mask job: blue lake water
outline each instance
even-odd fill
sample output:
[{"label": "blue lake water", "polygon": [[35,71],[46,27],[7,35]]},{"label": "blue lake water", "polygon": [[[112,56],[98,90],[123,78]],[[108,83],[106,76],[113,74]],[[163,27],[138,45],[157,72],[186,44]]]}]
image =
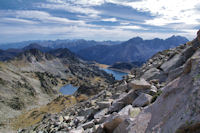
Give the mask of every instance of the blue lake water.
[{"label": "blue lake water", "polygon": [[60,92],[61,93],[64,95],[71,95],[75,93],[78,88],[79,87],[72,86],[71,84],[67,84],[69,85],[66,85],[60,88],[62,89],[59,90]]},{"label": "blue lake water", "polygon": [[[78,88],[79,87],[76,87],[70,84],[66,84],[68,85],[65,85],[59,90],[61,94],[62,93],[64,95],[71,95],[75,93]],[[116,80],[122,80],[124,75],[127,75],[127,73],[117,71],[109,69],[101,68],[99,69],[103,70],[108,73],[113,75],[114,76]]]},{"label": "blue lake water", "polygon": [[128,74],[126,73],[117,71],[105,68],[99,68],[110,74],[114,74],[113,75],[115,78],[115,80],[121,80],[124,78],[122,77]]}]

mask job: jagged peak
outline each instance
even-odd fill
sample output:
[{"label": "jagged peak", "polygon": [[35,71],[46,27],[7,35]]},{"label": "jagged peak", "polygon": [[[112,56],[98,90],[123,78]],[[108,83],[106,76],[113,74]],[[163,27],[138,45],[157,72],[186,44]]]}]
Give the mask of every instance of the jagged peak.
[{"label": "jagged peak", "polygon": [[19,61],[19,59],[22,60],[26,60],[30,62],[32,61],[31,58],[35,58],[37,62],[38,61],[50,60],[56,57],[53,56],[53,55],[46,53],[43,52],[38,49],[32,48],[34,49],[30,49],[26,50],[20,54],[20,55],[16,57]]},{"label": "jagged peak", "polygon": [[178,35],[172,35],[172,36],[164,40],[169,40],[180,39],[184,39],[188,41],[189,41],[186,37]]},{"label": "jagged peak", "polygon": [[36,49],[38,49],[43,52],[47,52],[51,50],[52,49],[48,47],[44,47],[40,45],[37,43],[32,43],[27,46],[23,48],[23,50]]},{"label": "jagged peak", "polygon": [[136,37],[134,37],[128,40],[129,41],[134,41],[139,42],[143,41],[143,38],[142,38],[138,36]]}]

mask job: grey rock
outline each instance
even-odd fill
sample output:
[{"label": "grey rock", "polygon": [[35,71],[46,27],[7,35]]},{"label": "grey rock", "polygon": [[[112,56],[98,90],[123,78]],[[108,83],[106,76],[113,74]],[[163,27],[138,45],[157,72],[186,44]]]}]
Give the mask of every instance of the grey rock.
[{"label": "grey rock", "polygon": [[98,124],[104,123],[109,117],[111,115],[104,115],[103,117],[94,119],[94,122]]},{"label": "grey rock", "polygon": [[200,67],[199,63],[200,59],[197,55],[191,58],[191,62],[187,62],[186,66],[189,65],[190,71],[188,71],[179,77],[169,83],[162,89],[163,91],[162,93],[152,105],[144,109],[135,119],[130,127],[128,131],[129,133],[136,132],[144,133],[147,132],[166,133],[173,132],[171,133],[180,132],[185,132],[185,130],[188,132],[200,132],[199,126],[200,120],[200,113],[199,115],[200,107],[200,87],[199,89],[200,82],[200,78],[196,75],[199,75]]},{"label": "grey rock", "polygon": [[150,90],[149,91],[150,96],[151,95],[155,95],[156,94],[158,89],[157,88],[156,86],[152,85]]},{"label": "grey rock", "polygon": [[126,119],[116,127],[116,129],[112,132],[115,133],[126,133],[129,131],[127,130],[128,126],[130,126],[132,124],[132,120],[128,118],[129,119]]},{"label": "grey rock", "polygon": [[103,125],[101,123],[99,126],[98,124],[96,128],[95,126],[96,130],[92,130],[96,133],[105,133],[104,128],[103,130]]},{"label": "grey rock", "polygon": [[83,122],[85,119],[85,117],[83,116],[79,116],[75,118],[80,122]]},{"label": "grey rock", "polygon": [[145,72],[141,77],[142,78],[146,79],[147,80],[158,79],[158,77],[159,77],[161,73],[159,69],[155,68],[151,68]]},{"label": "grey rock", "polygon": [[65,121],[69,121],[70,117],[69,116],[65,116],[63,117]]},{"label": "grey rock", "polygon": [[63,116],[60,116],[59,118],[59,122],[63,122],[64,119]]},{"label": "grey rock", "polygon": [[105,127],[103,127],[106,133],[113,133],[113,131],[114,131],[117,126],[118,128],[118,125],[124,121],[124,118],[119,116],[116,117],[110,121],[105,123],[104,124],[103,126]]},{"label": "grey rock", "polygon": [[182,66],[180,67],[179,67],[175,69],[170,70],[168,74],[167,82],[169,82],[173,80],[181,75],[183,71],[183,66]]},{"label": "grey rock", "polygon": [[93,121],[88,121],[90,122],[85,123],[82,125],[80,126],[83,127],[84,130],[90,128],[91,128],[95,125]]},{"label": "grey rock", "polygon": [[177,68],[181,66],[193,55],[195,51],[193,47],[189,46],[191,47],[188,47],[185,49],[184,50],[182,53],[177,54],[172,58],[168,61],[164,63],[161,67],[161,69],[165,72],[169,72],[169,71]]},{"label": "grey rock", "polygon": [[84,129],[82,128],[78,128],[80,129],[75,129],[68,132],[70,133],[84,133]]},{"label": "grey rock", "polygon": [[86,133],[93,133],[93,128],[88,128],[90,129],[87,129],[83,132]]},{"label": "grey rock", "polygon": [[143,107],[149,104],[150,104],[150,102],[152,98],[152,96],[144,93],[143,93],[139,96],[137,96],[139,97],[135,99],[132,104],[134,107]]},{"label": "grey rock", "polygon": [[108,112],[108,108],[106,108],[96,113],[94,116],[95,119],[100,118],[101,118]]},{"label": "grey rock", "polygon": [[97,111],[97,107],[96,109],[93,105],[92,107],[86,108],[79,112],[78,113],[79,116],[87,116],[85,117],[92,115],[90,114],[95,114]]},{"label": "grey rock", "polygon": [[111,101],[104,101],[100,102],[97,102],[97,106],[98,105],[100,109],[109,108],[111,105]]},{"label": "grey rock", "polygon": [[109,107],[109,112],[117,112],[122,109],[125,105],[124,103],[119,101],[115,101],[112,105],[112,106]]},{"label": "grey rock", "polygon": [[136,94],[134,90],[131,90],[131,91],[119,99],[114,101],[111,107],[109,107],[109,112],[113,112],[117,111],[117,112],[123,108],[125,106],[129,104],[133,104],[131,103],[136,99],[138,95]]},{"label": "grey rock", "polygon": [[120,115],[130,115],[130,114],[133,109],[132,105],[128,105],[122,109],[117,113]]},{"label": "grey rock", "polygon": [[126,92],[124,91],[129,90],[129,88],[127,84],[121,85],[122,84],[119,85],[114,89],[118,92]]},{"label": "grey rock", "polygon": [[111,97],[112,95],[112,93],[108,91],[105,92],[106,96],[107,97]]},{"label": "grey rock", "polygon": [[134,109],[130,110],[130,115],[129,113],[130,117],[131,118],[135,118],[141,111],[142,110],[138,107],[136,108],[132,108]]},{"label": "grey rock", "polygon": [[129,86],[134,90],[139,90],[146,89],[150,89],[151,88],[151,84],[149,84],[146,80],[142,78],[143,79],[138,80],[134,80],[129,83]]},{"label": "grey rock", "polygon": [[165,72],[169,72],[169,71],[174,69],[182,65],[184,60],[184,59],[181,54],[176,54],[173,58],[166,62],[161,66],[161,69]]}]

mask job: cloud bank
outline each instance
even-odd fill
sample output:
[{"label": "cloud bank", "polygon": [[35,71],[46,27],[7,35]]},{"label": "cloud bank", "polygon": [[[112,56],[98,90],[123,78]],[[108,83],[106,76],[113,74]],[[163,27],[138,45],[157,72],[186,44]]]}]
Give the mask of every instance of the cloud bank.
[{"label": "cloud bank", "polygon": [[187,37],[190,39],[194,38],[195,33],[200,27],[199,23],[200,21],[200,2],[193,0],[140,0],[42,0],[1,0],[0,9],[0,43],[20,41],[37,39],[38,40],[42,40],[46,39],[50,40],[59,39],[76,39],[80,38],[92,40],[126,40],[136,36],[140,36],[146,39],[156,38],[154,37],[166,38],[172,35],[182,35]]}]

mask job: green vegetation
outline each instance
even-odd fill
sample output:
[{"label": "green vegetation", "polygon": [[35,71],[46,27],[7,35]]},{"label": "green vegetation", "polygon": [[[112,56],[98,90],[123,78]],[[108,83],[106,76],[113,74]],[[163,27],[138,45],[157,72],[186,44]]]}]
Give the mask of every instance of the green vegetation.
[{"label": "green vegetation", "polygon": [[154,94],[152,98],[151,103],[155,102],[158,97],[159,96],[163,93],[161,92],[163,91],[159,90],[158,91],[155,95]]}]

